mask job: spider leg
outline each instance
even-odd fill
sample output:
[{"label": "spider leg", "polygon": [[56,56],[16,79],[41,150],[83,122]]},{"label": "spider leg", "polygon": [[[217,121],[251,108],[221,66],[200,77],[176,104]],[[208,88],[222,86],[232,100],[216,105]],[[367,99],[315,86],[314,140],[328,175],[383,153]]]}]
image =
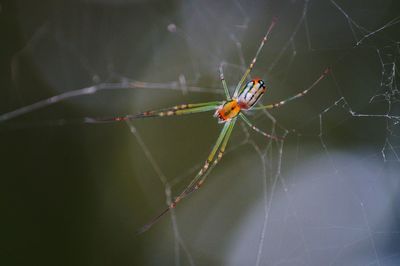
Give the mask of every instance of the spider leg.
[{"label": "spider leg", "polygon": [[[197,183],[193,190],[190,193],[200,188],[200,187],[204,182],[208,175],[221,159],[222,158],[229,140],[230,138],[231,133],[233,130],[236,120],[236,118],[234,118],[231,123],[229,127],[225,137],[221,145],[220,149],[218,153],[217,158],[215,158],[212,164],[208,169],[207,171],[201,178]],[[186,197],[189,193],[186,193]]]},{"label": "spider leg", "polygon": [[[222,157],[230,135],[236,120],[236,117],[233,120],[226,122],[224,126],[206,161],[203,166],[192,181],[190,183],[174,200],[166,209],[139,230],[138,233],[142,233],[146,231],[160,219],[164,215],[170,211],[171,209],[175,208],[178,203],[184,198],[190,194],[198,189],[203,183],[205,178],[215,166]],[[219,150],[217,157],[213,163],[213,160],[218,150]]]},{"label": "spider leg", "polygon": [[205,171],[200,171],[201,175],[196,176],[183,192],[177,197],[175,201],[180,197],[179,201],[180,200],[184,198],[201,187],[205,180],[208,175],[221,159],[224,153],[232,131],[234,126],[237,119],[235,117],[234,119],[230,121],[230,124],[224,137],[215,159],[209,157],[206,162],[209,166],[207,169],[201,169]]},{"label": "spider leg", "polygon": [[[226,122],[217,140],[215,145],[213,147],[203,166],[200,170],[196,176],[185,189],[181,192],[179,196],[175,198],[174,202],[170,205],[175,205],[182,199],[195,190],[194,188],[197,184],[198,180],[206,174],[207,174],[211,167],[212,168],[213,164],[211,164],[216,154],[220,149],[221,144],[230,130],[229,129],[231,125],[233,122],[233,120]],[[220,154],[219,152],[218,155]]]},{"label": "spider leg", "polygon": [[277,108],[293,100],[300,98],[304,96],[312,89],[323,79],[329,74],[330,70],[328,67],[321,75],[311,86],[306,89],[295,95],[285,99],[279,102],[274,103],[266,105],[262,105],[257,107],[252,108],[252,110],[271,109]]},{"label": "spider leg", "polygon": [[227,101],[230,101],[231,99],[227,85],[224,77],[223,68],[223,63],[221,63],[219,67],[220,77],[220,79],[222,83],[225,94]]},{"label": "spider leg", "polygon": [[269,27],[266,34],[265,35],[261,41],[261,42],[255,56],[239,82],[236,87],[233,97],[234,98],[235,98],[239,95],[240,91],[241,88],[248,75],[249,75],[255,64],[260,53],[270,34],[270,33],[275,25],[276,21],[276,19],[274,18]]},{"label": "spider leg", "polygon": [[200,103],[192,104],[184,104],[162,109],[148,111],[140,113],[133,115],[129,115],[114,117],[94,118],[86,117],[84,120],[85,123],[103,123],[107,122],[128,121],[142,118],[157,117],[172,116],[179,115],[183,115],[203,112],[212,111],[214,110],[224,102],[220,101],[215,101],[213,102]]},{"label": "spider leg", "polygon": [[247,117],[242,113],[240,113],[239,116],[249,127],[258,133],[270,139],[277,140],[284,140],[281,138],[277,137],[265,132],[253,125]]}]

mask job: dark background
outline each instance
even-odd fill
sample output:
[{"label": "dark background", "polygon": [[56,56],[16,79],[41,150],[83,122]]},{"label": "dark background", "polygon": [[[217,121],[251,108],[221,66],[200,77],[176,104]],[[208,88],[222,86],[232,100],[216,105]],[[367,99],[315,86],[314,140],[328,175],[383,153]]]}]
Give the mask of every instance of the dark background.
[{"label": "dark background", "polygon": [[[0,113],[4,114],[43,99],[66,92],[105,83],[121,83],[129,79],[166,85],[185,77],[187,85],[199,87],[201,92],[164,89],[114,89],[66,100],[0,123],[1,265],[214,265],[250,265],[256,263],[259,249],[261,265],[398,265],[400,260],[399,207],[399,92],[398,88],[399,24],[387,26],[382,30],[365,37],[400,15],[399,5],[394,1],[206,1],[107,1],[0,1]],[[206,187],[182,203],[176,210],[179,235],[172,229],[170,216],[165,217],[149,231],[139,236],[134,232],[165,207],[165,188],[138,141],[142,140],[152,157],[168,180],[173,182],[172,192],[175,196],[193,176],[215,141],[221,126],[208,114],[174,118],[141,120],[134,123],[141,137],[133,135],[125,123],[91,125],[77,122],[84,117],[113,116],[189,102],[198,102],[222,99],[218,68],[220,62],[226,62],[225,76],[229,86],[233,88],[243,72],[236,44],[241,45],[246,63],[250,62],[266,29],[275,16],[278,22],[252,73],[266,80],[269,89],[262,101],[268,103],[280,100],[310,86],[329,65],[333,71],[310,94],[271,113],[278,120],[276,135],[283,135],[286,128],[289,132],[280,155],[280,144],[261,137],[237,124],[227,155],[209,177]],[[252,112],[249,117],[261,128],[271,131],[273,124],[264,112]],[[266,220],[264,245],[260,248],[259,243]],[[53,125],[61,119],[71,121],[62,126]],[[300,20],[306,3],[306,16]]]}]

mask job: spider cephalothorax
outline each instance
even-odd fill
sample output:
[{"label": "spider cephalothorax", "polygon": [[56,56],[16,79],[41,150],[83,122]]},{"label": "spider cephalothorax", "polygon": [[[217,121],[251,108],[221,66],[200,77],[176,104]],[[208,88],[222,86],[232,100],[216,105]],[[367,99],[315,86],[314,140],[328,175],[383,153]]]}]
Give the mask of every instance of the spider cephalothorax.
[{"label": "spider cephalothorax", "polygon": [[240,113],[241,109],[241,108],[237,100],[235,99],[228,101],[219,106],[214,115],[214,116],[218,118],[218,122],[221,123],[223,123],[229,121]]}]

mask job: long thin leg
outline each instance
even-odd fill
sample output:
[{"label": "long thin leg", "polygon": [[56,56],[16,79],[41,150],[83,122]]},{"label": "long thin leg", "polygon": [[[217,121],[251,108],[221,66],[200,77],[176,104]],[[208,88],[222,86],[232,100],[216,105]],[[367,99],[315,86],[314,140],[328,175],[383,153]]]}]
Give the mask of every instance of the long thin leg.
[{"label": "long thin leg", "polygon": [[200,180],[196,185],[194,190],[193,191],[197,190],[204,182],[208,175],[221,159],[224,153],[234,127],[236,120],[236,118],[233,119],[231,123],[228,130],[223,142],[222,143],[220,149],[218,153],[217,158],[215,158],[212,164],[208,170],[203,176]]},{"label": "long thin leg", "polygon": [[223,103],[220,101],[215,101],[213,102],[200,103],[192,104],[184,104],[162,109],[148,111],[140,113],[133,115],[128,115],[116,117],[92,118],[87,117],[85,120],[86,123],[99,123],[121,121],[126,121],[143,118],[154,117],[161,117],[168,116],[183,115],[203,112],[215,110],[219,106]]},{"label": "long thin leg", "polygon": [[241,87],[249,74],[253,68],[262,49],[264,45],[268,39],[270,33],[275,25],[276,21],[276,19],[274,18],[269,27],[267,31],[267,32],[263,38],[257,51],[255,56],[251,62],[248,68],[245,72],[238,84],[236,88],[234,93],[233,98],[235,98],[239,95]]},{"label": "long thin leg", "polygon": [[223,63],[221,63],[219,67],[220,77],[225,94],[227,101],[230,101],[231,99],[229,91],[224,77],[223,68]]},{"label": "long thin leg", "polygon": [[217,156],[211,164],[211,159],[209,162],[209,167],[204,171],[202,175],[197,178],[198,179],[195,178],[188,187],[188,189],[183,192],[179,195],[180,199],[180,200],[184,198],[201,187],[208,175],[221,159],[224,153],[231,134],[234,126],[236,122],[237,118],[234,118],[230,123],[229,127],[223,140],[218,152]]},{"label": "long thin leg", "polygon": [[[216,143],[213,148],[206,161],[202,168],[198,173],[196,176],[186,188],[174,201],[175,204],[192,192],[195,188],[195,187],[198,182],[198,180],[209,173],[213,166],[212,162],[218,150],[219,151],[217,157],[221,155],[220,154],[221,148],[220,150],[221,143],[223,143],[226,138],[227,135],[230,134],[232,124],[234,124],[235,120],[237,119],[226,122],[218,138]],[[211,163],[211,168],[210,166]]]},{"label": "long thin leg", "polygon": [[312,89],[324,78],[329,74],[330,70],[328,67],[323,73],[311,86],[299,93],[293,96],[279,102],[274,103],[266,105],[258,106],[251,109],[252,110],[270,109],[277,108],[291,101],[304,96]]},{"label": "long thin leg", "polygon": [[139,234],[147,230],[161,218],[165,214],[175,207],[180,201],[182,199],[195,190],[196,185],[199,179],[203,177],[206,174],[208,174],[208,170],[210,166],[210,164],[213,160],[226,135],[229,130],[232,121],[225,122],[225,124],[219,135],[219,136],[210,153],[202,168],[191,182],[167,208],[138,231]]},{"label": "long thin leg", "polygon": [[277,137],[265,132],[253,125],[247,117],[242,113],[240,113],[239,116],[249,127],[258,133],[270,139],[279,140],[284,140],[281,138]]}]

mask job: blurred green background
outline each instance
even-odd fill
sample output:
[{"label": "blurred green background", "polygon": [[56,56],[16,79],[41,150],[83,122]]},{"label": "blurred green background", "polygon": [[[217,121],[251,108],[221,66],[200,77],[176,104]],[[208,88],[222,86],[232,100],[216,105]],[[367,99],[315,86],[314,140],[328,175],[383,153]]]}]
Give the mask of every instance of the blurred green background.
[{"label": "blurred green background", "polygon": [[[399,60],[399,23],[387,24],[400,14],[398,3],[391,1],[220,1],[97,0],[75,1],[0,1],[1,66],[0,85],[0,114],[6,113],[55,95],[103,83],[123,83],[129,80],[148,82],[144,89],[114,89],[66,100],[0,124],[1,158],[1,228],[0,265],[248,265],[354,265],[400,265],[399,202],[399,98],[397,65]],[[261,39],[275,16],[277,24],[255,67],[253,75],[264,79],[269,90],[261,101],[268,103],[280,100],[310,86],[329,65],[333,72],[306,96],[270,113],[277,121],[276,134],[282,136],[286,128],[289,132],[283,145],[266,139],[238,124],[231,139],[229,151],[210,176],[204,188],[183,202],[174,212],[180,234],[173,230],[171,216],[166,216],[149,231],[138,236],[135,232],[165,207],[166,189],[139,143],[141,139],[151,156],[172,186],[172,194],[176,195],[192,178],[206,157],[221,128],[210,113],[190,116],[134,121],[140,139],[124,123],[98,124],[68,123],[62,126],[46,125],[48,121],[80,119],[84,117],[115,116],[183,103],[210,101],[223,99],[218,70],[219,63],[225,62],[225,77],[232,90],[243,73],[242,59],[248,64],[254,55]],[[274,124],[265,112],[252,112],[248,116],[261,128],[271,132]],[[178,89],[153,89],[150,83],[168,87],[169,82],[176,82]],[[364,117],[352,116],[349,110],[368,115]]]}]

